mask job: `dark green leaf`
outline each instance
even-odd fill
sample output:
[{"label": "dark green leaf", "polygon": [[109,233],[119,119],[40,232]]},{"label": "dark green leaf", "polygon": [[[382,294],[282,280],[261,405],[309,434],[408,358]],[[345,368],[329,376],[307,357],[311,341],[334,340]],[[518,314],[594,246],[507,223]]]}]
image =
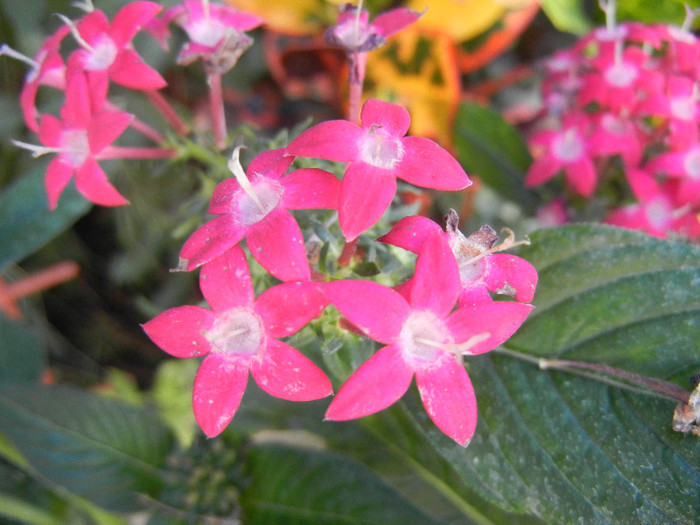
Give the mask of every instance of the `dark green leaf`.
[{"label": "dark green leaf", "polygon": [[516,201],[528,211],[533,211],[537,201],[533,193],[524,188],[523,182],[527,171],[532,161],[528,148],[517,130],[504,121],[498,113],[489,108],[473,103],[467,103],[460,106],[455,126],[455,143],[459,159],[468,174],[477,176],[495,190],[508,199]]},{"label": "dark green leaf", "polygon": [[157,495],[164,481],[159,470],[173,445],[173,437],[160,422],[145,410],[83,391],[66,387],[43,387],[16,386],[0,389],[0,431],[18,449],[37,472],[67,490],[109,510],[124,512],[140,508],[144,502],[140,494]]},{"label": "dark green leaf", "polygon": [[252,449],[247,459],[251,478],[251,482],[242,495],[245,523],[266,525],[272,523],[325,525],[338,524],[372,524],[383,525],[391,523],[414,524],[436,523],[382,481],[364,466],[337,453],[270,444],[258,446]]},{"label": "dark green leaf", "polygon": [[56,210],[50,211],[44,186],[45,163],[0,192],[0,271],[9,264],[22,260],[68,228],[90,209],[91,203],[83,197],[70,185],[62,194]]},{"label": "dark green leaf", "polygon": [[34,381],[40,378],[45,369],[47,356],[46,348],[29,325],[24,320],[12,320],[0,313],[0,356],[0,382],[9,381]]}]

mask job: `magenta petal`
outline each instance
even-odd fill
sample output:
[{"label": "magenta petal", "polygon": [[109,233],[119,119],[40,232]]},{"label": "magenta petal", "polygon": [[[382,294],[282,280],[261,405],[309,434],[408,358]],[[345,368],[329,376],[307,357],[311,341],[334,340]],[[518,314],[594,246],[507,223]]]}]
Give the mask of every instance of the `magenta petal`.
[{"label": "magenta petal", "polygon": [[325,284],[325,291],[332,304],[353,324],[369,337],[385,344],[389,344],[395,341],[398,337],[404,322],[410,314],[410,307],[406,300],[398,293],[390,288],[370,281],[350,280],[341,280]]},{"label": "magenta petal", "polygon": [[441,235],[445,233],[439,225],[433,221],[425,217],[419,216],[408,216],[398,221],[388,233],[378,239],[378,241],[400,247],[414,253],[418,253],[426,239],[434,235]]},{"label": "magenta petal", "polygon": [[359,154],[358,142],[365,135],[365,131],[357,125],[345,120],[333,120],[320,123],[306,130],[290,143],[286,152],[296,156],[311,157],[344,162],[356,159]]},{"label": "magenta petal", "polygon": [[227,357],[211,352],[205,359],[199,369],[195,378],[193,392],[193,406],[196,421],[208,437],[214,437],[223,431],[233,417],[240,404],[248,380],[248,361],[234,357]]},{"label": "magenta petal", "polygon": [[200,275],[200,289],[214,312],[223,312],[233,307],[248,306],[254,303],[254,293],[252,281],[245,253],[238,244],[202,267]]},{"label": "magenta petal", "polygon": [[404,157],[397,167],[396,176],[416,186],[446,191],[454,191],[463,189],[469,186],[471,182],[464,170],[449,152],[431,140],[423,137],[405,137],[402,141],[405,151]]},{"label": "magenta petal", "polygon": [[363,128],[367,129],[371,126],[377,126],[388,132],[391,136],[399,138],[404,136],[407,132],[410,125],[410,116],[407,110],[403,106],[375,99],[368,99],[364,104],[361,110],[361,120]]},{"label": "magenta petal", "polygon": [[133,118],[133,115],[121,112],[103,112],[93,117],[87,129],[89,145],[92,153],[96,154],[116,140],[126,129],[129,125]]},{"label": "magenta petal", "polygon": [[132,50],[127,49],[120,52],[109,69],[109,77],[116,83],[131,89],[144,90],[156,90],[164,87],[168,84],[156,70],[145,64],[136,52]]},{"label": "magenta petal", "polygon": [[54,116],[49,114],[44,114],[41,119],[39,129],[39,139],[43,145],[53,147],[60,147],[61,136],[63,130],[61,121]]},{"label": "magenta petal", "polygon": [[495,301],[488,303],[459,308],[448,317],[446,321],[449,330],[452,334],[455,343],[459,344],[471,341],[469,347],[462,353],[474,355],[490,351],[507,340],[522,324],[533,307],[532,305],[511,301]]},{"label": "magenta petal", "polygon": [[221,215],[233,213],[234,210],[232,206],[233,199],[237,192],[243,191],[238,180],[234,177],[230,177],[217,184],[212,195],[209,206],[208,213],[214,215]]},{"label": "magenta petal", "polygon": [[60,111],[63,122],[65,127],[80,128],[86,129],[92,117],[91,98],[91,94],[88,85],[87,79],[84,73],[81,71],[68,76],[66,88],[66,100]]},{"label": "magenta petal", "polygon": [[459,271],[456,260],[447,242],[446,238],[440,235],[428,237],[423,245],[418,256],[411,288],[410,303],[413,310],[430,310],[439,318],[446,316],[453,308],[461,291],[461,284]]},{"label": "magenta petal", "polygon": [[255,304],[255,309],[262,319],[269,336],[276,338],[282,338],[295,333],[303,327],[312,319],[318,316],[329,303],[320,283],[304,282],[282,284],[269,288],[258,297]]},{"label": "magenta petal", "polygon": [[396,181],[393,175],[386,170],[374,167],[362,162],[355,162],[348,165],[341,187],[339,210],[339,222],[342,231],[348,241],[353,240],[376,223],[388,208],[396,192]]},{"label": "magenta petal", "polygon": [[379,14],[373,19],[372,24],[380,35],[387,38],[398,32],[402,29],[418,20],[423,14],[408,8],[397,8]]},{"label": "magenta petal", "polygon": [[209,352],[212,346],[202,333],[213,327],[215,316],[210,310],[197,306],[181,306],[164,311],[153,319],[143,324],[142,327],[151,340],[163,350],[169,354],[181,358],[188,358],[201,356]]},{"label": "magenta petal", "polygon": [[48,197],[50,210],[55,210],[59,197],[68,184],[75,170],[72,166],[62,161],[60,157],[56,157],[49,163],[45,178],[45,185]]},{"label": "magenta petal", "polygon": [[490,290],[499,293],[504,293],[499,290],[504,289],[505,285],[515,290],[515,299],[522,302],[530,302],[534,296],[538,275],[535,269],[528,261],[516,256],[505,254],[490,254],[488,258],[489,269],[485,276],[484,280]]},{"label": "magenta petal", "polygon": [[222,216],[214,219],[206,223],[199,228],[187,239],[180,253],[180,258],[187,261],[187,270],[190,271],[210,261],[228,250],[241,240],[245,234],[245,230],[237,226],[229,216]]},{"label": "magenta petal", "polygon": [[413,375],[413,371],[404,361],[399,350],[396,346],[390,345],[382,348],[358,368],[343,385],[335,396],[326,413],[325,419],[339,421],[353,419],[366,416],[387,408],[401,398],[409,388]]},{"label": "magenta petal", "polygon": [[135,1],[124,6],[114,17],[111,28],[111,36],[117,46],[121,48],[128,44],[139,30],[151,20],[162,10],[162,6],[150,1]]},{"label": "magenta petal", "polygon": [[252,178],[254,174],[259,174],[269,178],[279,179],[283,176],[294,160],[294,156],[287,155],[285,149],[275,149],[262,152],[254,157],[249,164],[246,172],[248,176]]},{"label": "magenta petal", "polygon": [[313,168],[302,168],[294,171],[289,174],[281,181],[284,186],[284,206],[288,209],[337,209],[338,205],[341,183],[334,175],[324,170]]},{"label": "magenta petal", "polygon": [[585,157],[577,161],[566,166],[565,171],[567,176],[567,180],[574,188],[578,193],[584,197],[589,197],[595,189],[597,178],[596,169],[590,158]]},{"label": "magenta petal", "polygon": [[310,272],[302,233],[294,217],[284,209],[276,209],[269,214],[262,220],[251,227],[245,239],[252,256],[273,276],[283,281],[305,281],[310,279]]},{"label": "magenta petal", "polygon": [[95,38],[99,37],[104,34],[109,32],[110,28],[110,23],[105,13],[98,9],[96,9],[83,16],[77,26],[80,35],[89,45],[93,42]]},{"label": "magenta petal", "polygon": [[472,385],[465,370],[452,355],[445,355],[440,361],[422,369],[416,370],[416,382],[424,407],[432,420],[440,430],[463,446],[467,446],[475,431],[477,420],[477,408],[476,399]]},{"label": "magenta petal", "polygon": [[284,342],[273,339],[268,339],[267,347],[259,358],[251,360],[250,370],[257,384],[270,395],[280,398],[293,401],[307,401],[319,399],[332,394],[332,386],[326,374],[299,351]]},{"label": "magenta petal", "polygon": [[105,206],[118,206],[125,205],[129,203],[108,181],[106,175],[100,166],[93,158],[89,157],[76,172],[76,186],[79,192],[89,200],[97,204]]},{"label": "magenta petal", "polygon": [[561,162],[554,157],[549,155],[544,155],[536,160],[530,167],[526,175],[525,182],[526,187],[538,186],[545,183],[554,177],[560,170],[562,166]]}]

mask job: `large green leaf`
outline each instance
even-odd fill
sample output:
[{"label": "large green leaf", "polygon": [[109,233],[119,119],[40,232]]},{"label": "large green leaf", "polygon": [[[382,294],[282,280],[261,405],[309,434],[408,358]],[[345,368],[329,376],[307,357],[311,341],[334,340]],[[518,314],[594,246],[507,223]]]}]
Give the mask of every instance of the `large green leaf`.
[{"label": "large green leaf", "polygon": [[44,162],[41,166],[20,178],[0,193],[0,271],[9,264],[22,260],[68,228],[90,209],[91,203],[81,196],[71,184],[62,194],[57,209],[50,211],[43,182],[46,166]]},{"label": "large green leaf", "polygon": [[474,103],[465,103],[460,106],[455,125],[455,144],[460,162],[469,174],[477,176],[488,185],[505,197],[519,203],[528,212],[534,211],[537,201],[534,194],[529,190],[525,189],[523,183],[526,172],[532,162],[527,146],[517,130],[511,126],[495,111],[487,107]]},{"label": "large green leaf", "polygon": [[542,9],[555,27],[561,31],[582,35],[590,30],[592,26],[584,11],[583,1],[579,0],[542,0]]},{"label": "large green leaf", "polygon": [[45,369],[47,358],[46,347],[29,324],[23,320],[15,320],[9,319],[0,313],[0,356],[0,382],[7,381],[34,381],[40,378]]},{"label": "large green leaf", "polygon": [[140,508],[145,503],[140,494],[157,495],[164,482],[160,469],[173,445],[172,435],[154,416],[143,409],[68,387],[37,387],[18,385],[0,389],[0,431],[16,447],[39,474],[67,490],[109,510],[123,512]]},{"label": "large green leaf", "polygon": [[436,523],[405,499],[399,495],[364,466],[340,454],[316,449],[295,448],[290,446],[268,444],[258,446],[252,449],[246,460],[250,476],[250,484],[243,493],[242,500],[245,523],[263,525],[273,523],[321,525],[348,524],[384,525],[389,523],[414,524]]}]

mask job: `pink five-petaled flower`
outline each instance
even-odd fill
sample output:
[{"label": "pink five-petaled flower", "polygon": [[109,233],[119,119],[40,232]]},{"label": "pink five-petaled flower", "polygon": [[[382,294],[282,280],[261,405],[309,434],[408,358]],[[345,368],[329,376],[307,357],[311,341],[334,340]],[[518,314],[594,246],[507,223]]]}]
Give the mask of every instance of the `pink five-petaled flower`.
[{"label": "pink five-petaled flower", "polygon": [[216,4],[209,4],[208,0],[187,0],[181,4],[167,10],[163,18],[165,22],[174,21],[186,31],[190,41],[183,46],[178,57],[178,64],[188,64],[201,57],[205,63],[208,71],[221,74],[230,70],[236,63],[242,54],[254,41],[242,32],[254,29],[264,23],[263,19],[255,15],[238,11],[232,7]]},{"label": "pink five-petaled flower", "polygon": [[366,335],[386,345],[359,367],[343,385],[328,408],[326,420],[345,420],[358,418],[383,410],[398,400],[408,389],[414,375],[426,411],[439,429],[463,446],[467,445],[475,431],[477,415],[475,395],[470,380],[460,359],[463,354],[474,355],[490,351],[510,337],[526,318],[533,306],[513,301],[492,301],[452,311],[461,289],[459,272],[450,247],[436,235],[425,240],[419,255],[408,300],[395,290],[373,282],[354,280],[335,281],[325,285],[328,298],[346,318]]},{"label": "pink five-petaled flower", "polygon": [[68,67],[90,71],[92,76],[105,74],[116,83],[132,89],[153,90],[165,87],[166,82],[158,72],[144,63],[138,54],[131,48],[131,41],[138,31],[152,20],[163,7],[151,1],[136,1],[126,5],[116,14],[111,24],[105,14],[99,10],[94,10],[83,17],[78,24],[75,32],[80,48],[69,57]]},{"label": "pink five-petaled flower", "polygon": [[193,391],[193,407],[196,420],[207,436],[214,437],[224,430],[233,417],[239,405],[247,383],[249,369],[260,387],[273,396],[288,400],[305,401],[323,398],[332,393],[332,387],[326,375],[298,350],[279,340],[296,332],[322,311],[328,302],[317,283],[286,283],[267,289],[256,301],[244,251],[239,247],[235,247],[224,255],[203,267],[200,276],[200,288],[212,310],[197,306],[182,306],[167,310],[143,325],[145,332],[162,349],[175,357],[186,358],[206,355],[196,375]]},{"label": "pink five-petaled flower", "polygon": [[467,237],[458,230],[458,214],[451,209],[446,218],[446,230],[442,229],[437,223],[425,217],[411,216],[401,219],[389,233],[377,240],[397,246],[419,254],[426,239],[436,236],[449,246],[458,264],[461,284],[461,290],[458,300],[459,306],[464,306],[491,301],[490,292],[511,296],[522,302],[530,302],[533,298],[538,277],[536,270],[530,263],[519,257],[513,255],[492,253],[496,250],[506,249],[516,243],[494,246],[498,239],[498,234],[487,225]]},{"label": "pink five-petaled flower", "polygon": [[93,98],[102,94],[91,93],[84,73],[75,70],[67,79],[66,100],[61,109],[61,120],[49,114],[44,114],[40,122],[39,138],[44,147],[13,141],[17,145],[33,151],[35,156],[51,153],[58,154],[49,164],[45,179],[50,208],[55,210],[60,195],[75,173],[77,190],[89,200],[99,205],[114,206],[128,204],[127,200],[109,183],[105,173],[96,161],[116,156],[110,150],[110,145],[128,126],[133,116],[123,112],[93,111],[92,107],[102,107],[104,100],[98,102]]},{"label": "pink five-petaled flower", "polygon": [[362,127],[347,120],[325,121],[306,130],[290,143],[286,151],[293,155],[320,158],[349,163],[342,181],[339,206],[339,220],[341,229],[347,240],[352,241],[378,221],[390,204],[397,189],[396,176],[417,186],[442,190],[454,191],[466,188],[471,182],[458,162],[445,150],[433,141],[423,137],[405,136],[410,124],[409,112],[401,106],[375,99],[368,99],[363,106],[361,113]]},{"label": "pink five-petaled flower", "polygon": [[252,256],[272,275],[283,281],[309,280],[310,272],[301,231],[296,221],[288,210],[312,208],[337,208],[340,181],[330,173],[317,168],[299,169],[284,175],[294,158],[290,156],[284,156],[282,150],[271,150],[256,156],[250,163],[247,176],[243,171],[238,160],[239,149],[237,147],[228,166],[235,176],[221,182],[215,189],[210,202],[209,213],[218,217],[206,223],[193,233],[185,243],[180,254],[180,267],[190,271],[222,254],[245,237]]}]

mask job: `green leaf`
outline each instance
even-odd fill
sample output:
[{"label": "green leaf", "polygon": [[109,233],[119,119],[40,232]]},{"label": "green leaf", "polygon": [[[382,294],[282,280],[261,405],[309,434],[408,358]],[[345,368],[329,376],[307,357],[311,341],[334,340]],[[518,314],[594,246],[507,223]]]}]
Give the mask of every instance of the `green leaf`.
[{"label": "green leaf", "polygon": [[56,210],[50,211],[44,186],[45,164],[23,176],[0,193],[0,271],[8,265],[19,261],[30,255],[52,239],[67,229],[90,209],[91,203],[83,197],[70,185],[62,194]]},{"label": "green leaf", "polygon": [[0,382],[13,381],[37,381],[45,369],[47,357],[46,348],[37,336],[35,331],[24,320],[12,320],[0,313],[0,354]]},{"label": "green leaf", "polygon": [[468,359],[468,371],[476,389],[480,419],[474,439],[466,451],[454,445],[430,423],[415,395],[407,396],[408,414],[448,464],[473,490],[509,511],[532,513],[551,523],[696,523],[700,498],[700,448],[696,437],[672,432],[671,423],[675,403],[559,371],[544,371],[526,361],[542,356],[575,359],[607,364],[659,378],[681,378],[680,385],[689,389],[688,379],[700,361],[700,248],[658,240],[634,232],[602,226],[580,225],[538,232],[532,236],[532,245],[518,253],[537,267],[540,278],[534,302],[536,310],[506,346],[526,360],[507,355],[477,356]]},{"label": "green leaf", "polygon": [[16,385],[11,388],[0,389],[0,431],[21,453],[37,472],[57,485],[106,509],[121,512],[136,510],[145,504],[141,494],[156,496],[164,483],[160,469],[173,445],[173,437],[160,422],[145,410],[83,391],[67,387],[42,388]]},{"label": "green leaf", "polygon": [[522,205],[526,211],[533,211],[537,203],[535,194],[524,188],[525,174],[532,161],[528,148],[518,131],[511,126],[496,112],[489,108],[473,103],[465,103],[460,106],[455,125],[455,142],[459,160],[468,174],[477,176],[485,183],[505,197]]},{"label": "green leaf", "polygon": [[581,0],[542,0],[542,9],[555,27],[560,31],[573,33],[578,35],[582,35],[592,29],[590,21],[585,14]]},{"label": "green leaf", "polygon": [[242,495],[243,515],[245,523],[262,525],[272,523],[325,525],[337,524],[372,524],[383,525],[388,523],[415,524],[436,523],[382,481],[364,466],[340,454],[321,450],[306,449],[280,445],[267,444],[255,446],[246,458],[251,482]]}]

